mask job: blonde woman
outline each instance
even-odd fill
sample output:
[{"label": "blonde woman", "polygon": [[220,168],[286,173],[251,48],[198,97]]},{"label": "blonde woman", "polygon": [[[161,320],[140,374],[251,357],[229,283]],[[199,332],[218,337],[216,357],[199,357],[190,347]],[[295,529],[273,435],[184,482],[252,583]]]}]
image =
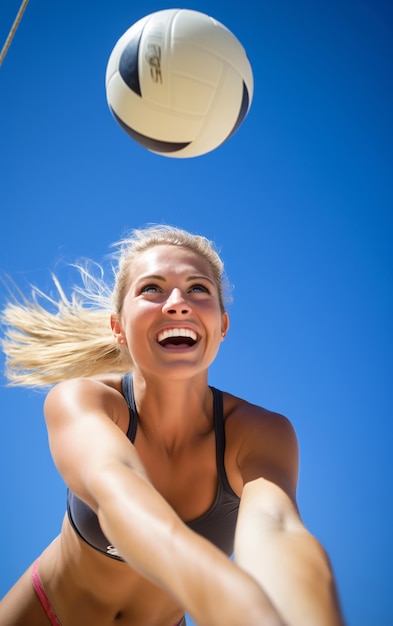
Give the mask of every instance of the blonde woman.
[{"label": "blonde woman", "polygon": [[44,626],[50,623],[65,626],[170,626],[184,624],[187,612],[199,626],[343,626],[330,560],[321,545],[303,526],[296,503],[298,451],[294,430],[286,418],[208,385],[208,371],[230,326],[223,295],[223,264],[208,239],[171,227],[153,227],[136,231],[121,243],[112,296],[106,297],[107,287],[94,280],[100,307],[85,306],[76,292],[69,302],[59,287],[57,310],[50,312],[39,297],[10,302],[3,312],[7,373],[13,385],[52,386],[45,400],[45,416],[53,459],[68,488],[68,508],[60,533],[1,601],[0,623],[5,626]]}]

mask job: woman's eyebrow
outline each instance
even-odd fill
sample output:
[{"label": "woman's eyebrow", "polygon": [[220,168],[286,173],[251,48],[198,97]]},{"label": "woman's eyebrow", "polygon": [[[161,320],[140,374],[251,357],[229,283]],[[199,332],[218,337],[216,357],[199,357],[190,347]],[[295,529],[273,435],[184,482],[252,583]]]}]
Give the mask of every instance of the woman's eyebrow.
[{"label": "woman's eyebrow", "polygon": [[209,282],[213,285],[215,285],[214,281],[212,279],[205,275],[192,275],[187,278],[187,281],[199,280],[204,279],[202,280],[206,280]]},{"label": "woman's eyebrow", "polygon": [[[164,276],[155,274],[150,274],[148,275],[143,275],[138,278],[138,282],[142,282],[148,280],[159,280],[165,282],[167,280]],[[205,275],[191,275],[186,278],[186,282],[190,282],[194,280],[206,280],[212,284],[214,286],[215,284],[213,280],[207,276]]]},{"label": "woman's eyebrow", "polygon": [[166,280],[164,276],[153,274],[149,274],[151,275],[145,275],[139,276],[137,280],[138,282],[142,282],[148,280],[157,280],[164,281]]}]

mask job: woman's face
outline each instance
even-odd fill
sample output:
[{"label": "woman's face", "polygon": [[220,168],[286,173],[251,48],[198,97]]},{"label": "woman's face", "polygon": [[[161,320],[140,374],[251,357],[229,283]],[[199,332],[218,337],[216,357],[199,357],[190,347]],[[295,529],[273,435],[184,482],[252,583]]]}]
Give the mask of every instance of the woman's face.
[{"label": "woman's face", "polygon": [[139,255],[133,264],[128,287],[120,316],[112,321],[112,327],[119,342],[126,340],[135,368],[143,372],[163,373],[179,377],[188,376],[207,369],[216,356],[220,344],[227,331],[229,323],[227,313],[221,311],[218,292],[209,263],[198,254],[188,249],[169,245],[158,245],[150,248]]}]

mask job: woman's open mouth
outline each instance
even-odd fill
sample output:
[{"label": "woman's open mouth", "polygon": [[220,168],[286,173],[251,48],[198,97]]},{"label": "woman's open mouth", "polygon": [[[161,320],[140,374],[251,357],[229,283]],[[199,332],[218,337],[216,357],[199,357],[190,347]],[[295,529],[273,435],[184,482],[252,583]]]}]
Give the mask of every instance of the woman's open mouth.
[{"label": "woman's open mouth", "polygon": [[196,343],[198,339],[198,336],[196,332],[188,328],[169,328],[171,329],[166,329],[160,332],[157,337],[157,341],[161,346],[166,348],[183,346],[181,347],[193,347]]}]

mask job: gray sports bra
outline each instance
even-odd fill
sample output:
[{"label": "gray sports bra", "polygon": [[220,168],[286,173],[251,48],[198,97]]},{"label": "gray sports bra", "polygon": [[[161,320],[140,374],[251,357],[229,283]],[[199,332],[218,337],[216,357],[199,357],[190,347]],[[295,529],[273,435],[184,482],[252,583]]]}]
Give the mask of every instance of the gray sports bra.
[{"label": "gray sports bra", "polygon": [[[212,506],[201,516],[191,521],[185,522],[188,527],[209,540],[229,556],[233,551],[234,536],[240,500],[229,485],[224,466],[225,438],[222,392],[212,387],[214,402],[214,422],[216,441],[216,461],[218,480],[218,486],[215,500]],[[123,560],[102,532],[97,516],[90,507],[77,497],[69,488],[67,494],[67,509],[70,522],[76,532],[86,543],[106,555],[119,560]],[[131,374],[126,374],[122,380],[122,391],[129,407],[130,419],[128,430],[126,435],[131,442],[135,441],[138,422],[138,416],[135,403]]]}]

